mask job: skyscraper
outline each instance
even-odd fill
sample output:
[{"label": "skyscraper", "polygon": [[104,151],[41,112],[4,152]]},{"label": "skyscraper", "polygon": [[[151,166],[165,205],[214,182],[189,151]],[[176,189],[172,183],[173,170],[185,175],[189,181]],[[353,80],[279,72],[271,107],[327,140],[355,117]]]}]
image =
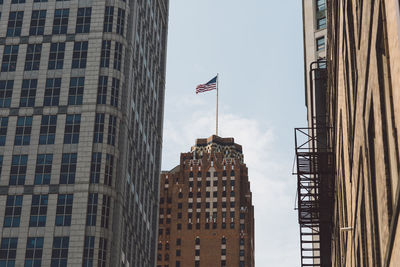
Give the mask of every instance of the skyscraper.
[{"label": "skyscraper", "polygon": [[147,1],[141,0],[89,1],[73,0],[0,0],[0,55],[0,158],[1,168],[0,191],[0,221],[1,231],[0,266],[155,266],[155,246],[157,239],[157,213],[162,133],[168,12],[168,0]]},{"label": "skyscraper", "polygon": [[250,184],[247,174],[247,168],[243,160],[242,147],[234,142],[234,138],[222,138],[214,135],[206,139],[197,139],[190,152],[181,154],[181,164],[170,171],[161,174],[158,255],[157,266],[174,266],[178,267],[195,266],[211,266],[254,267],[254,210],[250,188]]}]

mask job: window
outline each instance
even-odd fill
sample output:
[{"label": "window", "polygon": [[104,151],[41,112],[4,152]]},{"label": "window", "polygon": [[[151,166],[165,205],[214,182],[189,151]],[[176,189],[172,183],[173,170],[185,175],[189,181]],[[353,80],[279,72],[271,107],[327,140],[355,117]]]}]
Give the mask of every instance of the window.
[{"label": "window", "polygon": [[79,135],[80,129],[81,115],[79,114],[75,114],[71,115],[67,115],[66,117],[66,121],[64,135],[64,144],[75,144],[79,143]]},{"label": "window", "polygon": [[25,258],[25,267],[34,267],[41,266],[41,261],[43,252],[43,248],[44,238],[42,237],[29,237],[27,241],[26,251]]},{"label": "window", "polygon": [[37,185],[46,184],[50,184],[53,155],[51,154],[38,154],[37,156],[37,160],[35,173],[34,184]]},{"label": "window", "polygon": [[89,33],[90,30],[91,14],[92,9],[89,7],[87,8],[78,8],[77,16],[76,29],[76,33]]},{"label": "window", "polygon": [[112,32],[113,21],[114,7],[112,6],[106,6],[105,10],[104,25],[103,31],[106,32]]},{"label": "window", "polygon": [[16,253],[17,249],[18,238],[2,238],[1,242],[0,251],[0,266],[11,267],[15,266]]},{"label": "window", "polygon": [[69,94],[68,101],[68,105],[82,105],[83,100],[83,96],[85,79],[84,77],[73,77],[70,79]]},{"label": "window", "polygon": [[98,262],[98,267],[106,267],[107,251],[107,239],[103,238],[100,237],[99,242]]},{"label": "window", "polygon": [[68,23],[69,13],[69,9],[56,9],[55,11],[53,25],[53,34],[65,34],[67,33]]},{"label": "window", "polygon": [[226,238],[224,237],[222,237],[221,242],[221,244],[225,245],[226,243]]},{"label": "window", "polygon": [[325,37],[319,37],[321,38],[317,38],[316,41],[317,51],[321,51],[325,49]]},{"label": "window", "polygon": [[42,35],[44,34],[44,30],[46,18],[46,10],[33,10],[32,13],[30,28],[30,30],[29,34],[34,36],[38,35]]},{"label": "window", "polygon": [[27,155],[14,155],[12,158],[12,163],[10,173],[10,177],[9,184],[12,185],[24,185],[27,167],[27,163],[28,157]]},{"label": "window", "polygon": [[16,130],[14,145],[29,145],[30,143],[30,136],[32,128],[32,119],[34,119],[30,116],[28,117],[18,117],[17,123]]},{"label": "window", "polygon": [[106,162],[105,169],[104,184],[110,186],[112,186],[113,174],[113,170],[114,156],[110,154],[106,154]]},{"label": "window", "polygon": [[41,55],[42,45],[40,44],[29,44],[27,48],[27,50],[25,62],[25,69],[26,71],[39,70],[40,65]]},{"label": "window", "polygon": [[24,12],[22,11],[13,11],[9,13],[8,27],[7,32],[7,37],[11,37],[20,36],[21,34],[21,32],[23,21]]},{"label": "window", "polygon": [[324,11],[326,8],[326,0],[317,0],[317,5],[316,3],[317,7],[317,11]]},{"label": "window", "polygon": [[48,202],[48,195],[33,195],[32,198],[32,203],[30,217],[29,226],[32,227],[45,227],[46,223],[47,210]]},{"label": "window", "polygon": [[118,15],[117,20],[116,33],[117,33],[123,36],[124,34],[124,30],[125,14],[125,10],[118,8]]},{"label": "window", "polygon": [[62,156],[61,166],[60,175],[60,184],[74,184],[75,178],[76,169],[77,161],[77,154],[75,153],[63,153]]},{"label": "window", "polygon": [[5,144],[7,132],[8,124],[8,117],[0,117],[0,146],[4,146]]},{"label": "window", "polygon": [[106,195],[103,195],[102,208],[101,223],[101,227],[106,228],[108,228],[109,224],[110,205],[111,201],[111,197]]},{"label": "window", "polygon": [[108,68],[109,66],[110,59],[111,47],[111,41],[109,40],[103,40],[102,43],[101,58],[100,67],[103,67]]},{"label": "window", "polygon": [[98,87],[97,104],[106,104],[107,93],[107,89],[108,77],[106,76],[100,76],[99,79]]},{"label": "window", "polygon": [[41,123],[39,140],[39,144],[43,145],[46,144],[54,144],[56,132],[57,120],[57,115],[43,115],[42,118]]},{"label": "window", "polygon": [[101,143],[103,142],[104,126],[105,118],[105,114],[103,113],[97,113],[95,119],[94,134],[93,139],[93,143]]},{"label": "window", "polygon": [[121,43],[117,42],[115,44],[114,62],[114,69],[121,70],[122,53],[123,47]]},{"label": "window", "polygon": [[21,195],[9,195],[7,197],[5,211],[4,223],[3,227],[19,227],[20,223],[20,219],[22,208],[23,196]]},{"label": "window", "polygon": [[18,56],[19,46],[17,45],[6,45],[4,49],[2,65],[1,70],[3,72],[14,72],[16,69],[17,60]]},{"label": "window", "polygon": [[61,69],[63,68],[63,64],[65,52],[65,43],[51,43],[49,56],[48,69]]},{"label": "window", "polygon": [[113,145],[114,147],[115,143],[116,133],[117,121],[117,117],[110,115],[109,117],[108,134],[107,140],[107,144]]},{"label": "window", "polygon": [[44,106],[58,106],[59,102],[60,91],[61,83],[61,78],[53,78],[51,79],[47,79],[46,81],[46,85],[44,97]]},{"label": "window", "polygon": [[323,18],[318,18],[317,21],[317,29],[325,29],[326,27],[326,17],[321,17]]},{"label": "window", "polygon": [[22,88],[20,98],[20,107],[33,107],[35,104],[35,100],[37,85],[37,79],[24,79],[22,83]]},{"label": "window", "polygon": [[63,267],[67,266],[68,251],[69,243],[69,237],[54,237],[53,240],[53,244],[51,262],[51,267]]},{"label": "window", "polygon": [[96,193],[89,193],[87,209],[87,226],[96,226],[97,209],[98,199],[98,194]]},{"label": "window", "polygon": [[85,236],[84,246],[83,261],[83,267],[92,267],[93,265],[94,247],[95,237],[93,236]]},{"label": "window", "polygon": [[113,107],[118,107],[119,93],[120,80],[115,78],[113,78],[112,81],[111,94],[110,105],[115,106]]},{"label": "window", "polygon": [[102,153],[98,152],[93,152],[92,155],[91,168],[90,179],[90,183],[93,184],[98,184],[99,182],[101,165],[101,161]]},{"label": "window", "polygon": [[73,201],[73,194],[59,194],[58,196],[56,212],[56,226],[70,226],[71,224],[72,209]]},{"label": "window", "polygon": [[72,68],[86,68],[87,55],[88,47],[88,42],[86,41],[84,42],[75,42],[74,44],[74,48],[72,62]]},{"label": "window", "polygon": [[4,108],[5,107],[10,107],[12,94],[14,81],[12,80],[1,80],[0,83],[0,107]]}]

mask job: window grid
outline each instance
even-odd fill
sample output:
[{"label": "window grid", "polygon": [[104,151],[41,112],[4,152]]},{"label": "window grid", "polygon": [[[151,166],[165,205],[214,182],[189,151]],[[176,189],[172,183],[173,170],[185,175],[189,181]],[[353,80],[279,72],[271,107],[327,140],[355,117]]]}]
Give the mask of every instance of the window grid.
[{"label": "window grid", "polygon": [[43,145],[44,144],[54,144],[55,140],[56,131],[57,123],[57,115],[43,115],[42,118],[41,123],[39,140],[39,144]]},{"label": "window grid", "polygon": [[51,43],[49,56],[48,69],[63,69],[64,58],[65,52],[65,43]]},{"label": "window grid", "polygon": [[85,79],[84,77],[72,77],[70,80],[69,94],[68,101],[68,105],[82,105],[83,100],[83,96]]},{"label": "window grid", "polygon": [[108,228],[109,224],[110,206],[111,201],[111,197],[106,195],[103,195],[102,208],[101,223],[101,227],[109,229]]},{"label": "window grid", "polygon": [[59,102],[60,91],[61,85],[61,78],[52,78],[46,80],[46,85],[44,97],[44,106],[58,106]]},{"label": "window grid", "polygon": [[46,184],[50,184],[52,166],[53,156],[53,154],[38,154],[37,156],[37,160],[35,174],[34,184],[37,185]]},{"label": "window grid", "polygon": [[113,64],[114,69],[121,70],[122,55],[123,47],[121,43],[117,42],[115,42],[114,62],[114,66]]},{"label": "window grid", "polygon": [[60,174],[60,184],[74,184],[75,180],[76,167],[77,161],[77,154],[75,153],[63,153],[62,158]]},{"label": "window grid", "polygon": [[24,79],[22,83],[22,86],[20,98],[20,107],[33,107],[35,104],[35,100],[37,85],[37,79]]},{"label": "window grid", "polygon": [[84,246],[83,261],[83,267],[91,267],[93,266],[94,248],[95,237],[93,236],[85,236]]},{"label": "window grid", "polygon": [[86,221],[87,226],[96,226],[97,211],[98,199],[98,194],[96,193],[89,193],[87,209],[87,223]]},{"label": "window grid", "polygon": [[95,119],[94,133],[93,142],[96,143],[101,143],[103,142],[104,126],[105,118],[105,114],[103,113],[97,113]]},{"label": "window grid", "polygon": [[47,208],[48,204],[48,195],[33,195],[32,197],[32,201],[30,217],[29,226],[32,227],[45,227],[46,225]]},{"label": "window grid", "polygon": [[17,249],[18,238],[2,238],[1,242],[0,251],[0,266],[11,267],[15,266],[16,253]]},{"label": "window grid", "polygon": [[110,115],[109,118],[108,133],[107,140],[107,144],[113,145],[114,147],[115,143],[116,135],[117,121],[117,117]]},{"label": "window grid", "polygon": [[32,123],[33,117],[29,116],[24,116],[26,117],[18,117],[17,122],[15,138],[14,145],[29,145],[30,143],[30,136],[32,128]]},{"label": "window grid", "polygon": [[23,267],[34,267],[41,266],[41,262],[43,251],[44,238],[42,237],[29,237],[27,241],[26,251],[25,256],[25,266]]},{"label": "window grid", "polygon": [[39,70],[41,57],[42,45],[40,44],[29,44],[27,48],[27,50],[25,62],[25,70],[28,71]]},{"label": "window grid", "polygon": [[55,11],[53,23],[53,34],[66,34],[67,32],[69,16],[69,9],[56,9]]},{"label": "window grid", "polygon": [[104,24],[103,31],[106,32],[112,32],[113,21],[114,7],[112,6],[106,6],[105,11]]},{"label": "window grid", "polygon": [[115,107],[118,107],[119,95],[120,80],[115,78],[113,78],[112,81],[111,93],[110,104],[111,105]]},{"label": "window grid", "polygon": [[0,117],[0,146],[4,146],[6,141],[7,130],[8,126],[8,117]]},{"label": "window grid", "polygon": [[56,226],[70,226],[71,224],[72,209],[73,201],[73,194],[59,194],[58,196],[56,212]]},{"label": "window grid", "polygon": [[78,8],[76,26],[76,33],[89,33],[90,29],[91,17],[92,8],[90,7],[86,7],[88,8]]},{"label": "window grid", "polygon": [[98,87],[97,104],[106,104],[107,92],[108,77],[106,76],[100,76],[99,79]]},{"label": "window grid", "polygon": [[12,163],[10,173],[10,177],[9,184],[12,185],[24,185],[25,181],[27,166],[28,155],[14,155],[12,159]]},{"label": "window grid", "polygon": [[93,152],[92,155],[91,168],[90,179],[90,183],[93,184],[98,184],[99,182],[100,177],[101,163],[102,153],[98,152]]},{"label": "window grid", "polygon": [[116,29],[116,33],[122,35],[122,36],[124,35],[124,31],[125,15],[125,10],[118,8],[117,24]]},{"label": "window grid", "polygon": [[100,237],[99,242],[98,262],[98,267],[106,267],[107,257],[107,239]]},{"label": "window grid", "polygon": [[74,44],[74,48],[72,60],[72,68],[86,68],[87,56],[88,46],[88,42],[86,41],[82,42],[75,42]]},{"label": "window grid", "polygon": [[21,32],[23,21],[24,12],[22,11],[11,11],[9,14],[8,26],[7,31],[7,37],[13,37],[20,36],[21,34]]},{"label": "window grid", "polygon": [[1,69],[2,72],[14,72],[16,69],[17,60],[18,56],[19,46],[17,45],[6,45],[4,48],[3,59]]},{"label": "window grid", "polygon": [[44,30],[46,18],[46,10],[33,10],[32,13],[30,28],[30,35],[33,36],[42,35],[44,34]]},{"label": "window grid", "polygon": [[3,227],[19,227],[22,208],[23,196],[21,195],[9,195],[7,197],[5,210],[4,223]]},{"label": "window grid", "polygon": [[63,267],[67,266],[68,251],[69,243],[69,237],[54,237],[53,240],[53,245],[51,263],[51,267]]},{"label": "window grid", "polygon": [[106,154],[105,174],[104,179],[104,184],[110,186],[112,186],[113,174],[114,156],[110,154]]},{"label": "window grid", "polygon": [[111,41],[109,40],[103,40],[102,44],[101,57],[100,67],[108,68],[109,66],[111,50]]},{"label": "window grid", "polygon": [[75,144],[79,143],[79,135],[80,129],[81,115],[79,114],[74,114],[72,115],[67,115],[66,120],[64,135],[64,144]]}]

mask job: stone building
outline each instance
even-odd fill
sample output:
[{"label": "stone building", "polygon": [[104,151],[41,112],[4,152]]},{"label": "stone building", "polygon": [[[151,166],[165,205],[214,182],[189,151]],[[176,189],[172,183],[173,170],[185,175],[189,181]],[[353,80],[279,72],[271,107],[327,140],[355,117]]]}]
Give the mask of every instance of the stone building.
[{"label": "stone building", "polygon": [[144,1],[140,0],[0,0],[0,161],[1,170],[0,187],[0,266],[121,266],[154,267],[156,258],[157,223],[164,95],[168,5],[168,0]]},{"label": "stone building", "polygon": [[161,174],[158,252],[157,267],[171,266],[178,267],[194,266],[198,267],[205,266],[254,267],[254,210],[246,166],[243,161],[242,147],[234,142],[234,138],[222,138],[214,135],[206,139],[197,139],[190,152],[181,154],[181,163],[172,170]]}]

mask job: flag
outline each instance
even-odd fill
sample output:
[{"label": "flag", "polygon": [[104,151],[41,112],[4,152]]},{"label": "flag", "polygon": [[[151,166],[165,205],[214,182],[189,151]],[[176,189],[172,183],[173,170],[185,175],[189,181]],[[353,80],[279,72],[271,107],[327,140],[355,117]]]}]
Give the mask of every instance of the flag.
[{"label": "flag", "polygon": [[208,91],[215,90],[217,89],[217,76],[216,76],[208,82],[204,84],[201,84],[196,87],[196,94]]}]

